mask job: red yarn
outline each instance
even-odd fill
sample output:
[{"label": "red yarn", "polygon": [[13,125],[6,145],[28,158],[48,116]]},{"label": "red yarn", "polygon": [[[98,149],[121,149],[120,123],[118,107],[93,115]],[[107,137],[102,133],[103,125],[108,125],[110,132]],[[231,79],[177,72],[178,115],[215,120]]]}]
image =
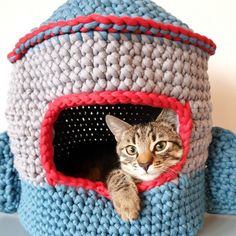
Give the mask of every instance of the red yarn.
[{"label": "red yarn", "polygon": [[162,174],[157,178],[151,181],[143,182],[137,185],[140,192],[146,191],[150,189],[161,185],[176,178],[181,170],[186,160],[189,149],[189,142],[191,133],[192,125],[191,112],[189,102],[184,105],[174,98],[156,94],[154,93],[150,93],[127,91],[107,91],[103,92],[99,92],[74,94],[63,96],[56,99],[50,103],[42,123],[40,137],[40,148],[41,162],[43,167],[46,172],[46,177],[49,184],[53,186],[57,184],[61,184],[76,187],[80,187],[93,190],[109,199],[109,195],[105,184],[101,182],[95,182],[85,179],[66,176],[58,171],[56,169],[53,158],[53,136],[52,132],[54,124],[58,117],[61,111],[67,108],[72,107],[92,105],[109,105],[122,104],[145,105],[163,108],[170,108],[176,111],[179,117],[180,127],[180,134],[183,144],[184,149],[182,158],[177,164],[169,168],[167,172]]},{"label": "red yarn", "polygon": [[[17,49],[18,49],[29,40],[35,37],[41,33],[56,27],[73,26],[83,23],[90,23],[95,21],[102,24],[111,25],[107,31],[113,33],[118,32],[125,33],[129,32],[127,29],[119,30],[112,28],[112,24],[121,25],[138,26],[142,26],[148,29],[152,29],[150,28],[166,31],[165,33],[160,32],[156,34],[154,34],[149,30],[142,32],[138,29],[135,33],[141,34],[145,34],[154,36],[159,37],[163,37],[175,41],[179,41],[184,44],[191,45],[195,46],[212,55],[214,54],[216,47],[213,41],[206,37],[179,26],[175,26],[170,24],[166,24],[161,22],[156,22],[150,19],[144,19],[140,17],[134,17],[134,18],[126,16],[122,17],[114,16],[104,16],[96,14],[92,14],[87,16],[80,16],[74,19],[66,21],[62,21],[50,23],[42,26],[21,38],[17,44],[12,52],[7,55],[9,59],[13,58],[12,63],[16,62],[18,59],[22,58],[29,48],[33,47],[35,45],[55,36],[55,35],[52,31],[50,35],[44,35],[44,38],[38,40],[34,43],[32,43],[22,51],[17,53]],[[189,38],[197,39],[203,43],[209,45],[209,49],[196,43],[192,43],[188,40],[184,40],[179,37],[180,34]],[[78,32],[87,32],[92,30],[83,26]],[[103,31],[105,30],[97,26],[94,30],[93,28],[92,31]],[[174,33],[179,35],[175,37],[174,37],[169,33],[167,34],[168,31]],[[59,35],[66,34],[62,31],[59,31]],[[71,29],[71,33],[75,33]],[[212,46],[213,50],[210,49]]]}]

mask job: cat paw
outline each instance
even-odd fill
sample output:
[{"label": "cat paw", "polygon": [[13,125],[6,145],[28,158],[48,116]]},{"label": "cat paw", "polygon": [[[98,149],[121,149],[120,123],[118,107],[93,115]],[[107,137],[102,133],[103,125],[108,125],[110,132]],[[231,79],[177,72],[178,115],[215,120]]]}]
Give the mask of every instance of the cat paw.
[{"label": "cat paw", "polygon": [[135,194],[123,194],[121,198],[119,198],[113,199],[113,203],[115,208],[117,212],[124,221],[130,221],[135,220],[139,217],[140,207],[140,199],[136,192]]}]

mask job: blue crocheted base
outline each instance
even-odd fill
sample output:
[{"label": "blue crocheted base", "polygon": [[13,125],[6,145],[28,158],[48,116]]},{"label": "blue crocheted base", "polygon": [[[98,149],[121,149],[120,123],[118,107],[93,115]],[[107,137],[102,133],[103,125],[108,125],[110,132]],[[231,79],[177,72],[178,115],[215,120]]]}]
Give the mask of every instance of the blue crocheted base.
[{"label": "blue crocheted base", "polygon": [[236,215],[236,135],[230,131],[220,128],[215,127],[212,132],[213,140],[210,146],[209,151],[209,157],[207,162],[206,177],[206,205],[208,213],[227,214],[232,214]]},{"label": "blue crocheted base", "polygon": [[18,175],[13,165],[13,155],[10,150],[9,143],[9,138],[7,134],[8,133],[3,133],[1,134],[0,135],[0,212],[9,213],[14,213],[18,210],[17,209],[20,199],[20,183]]},{"label": "blue crocheted base", "polygon": [[22,224],[31,235],[38,236],[72,236],[86,235],[91,236],[102,235],[135,235],[188,236],[195,236],[203,224],[204,204],[204,171],[199,171],[190,175],[183,175],[180,177],[179,184],[167,183],[162,186],[143,193],[142,196],[142,210],[140,218],[136,221],[127,223],[122,221],[115,212],[110,201],[93,191],[76,188],[61,186],[55,188],[45,185],[39,187],[35,187],[22,181],[22,194],[18,212]]}]

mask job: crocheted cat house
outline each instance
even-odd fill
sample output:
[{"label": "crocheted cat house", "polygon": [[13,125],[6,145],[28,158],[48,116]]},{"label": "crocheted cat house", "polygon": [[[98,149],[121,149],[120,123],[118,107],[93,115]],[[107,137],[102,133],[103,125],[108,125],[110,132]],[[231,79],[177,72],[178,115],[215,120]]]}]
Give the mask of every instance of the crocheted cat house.
[{"label": "crocheted cat house", "polygon": [[[13,75],[10,86],[8,104],[6,114],[9,126],[7,133],[1,135],[0,168],[0,210],[4,212],[18,212],[21,223],[31,235],[177,235],[186,236],[195,235],[202,226],[205,209],[205,165],[208,155],[208,148],[212,138],[210,87],[207,73],[208,59],[215,51],[215,45],[210,39],[195,33],[185,24],[149,0],[70,0],[63,5],[46,21],[39,27],[21,39],[8,57],[13,64]],[[105,115],[110,114],[115,115],[131,123],[147,122],[156,118],[162,108],[172,108],[178,115],[180,126],[180,133],[184,150],[181,160],[156,179],[138,184],[142,203],[142,210],[139,218],[135,221],[127,222],[122,221],[113,208],[105,183],[95,182],[74,175],[76,159],[83,158],[83,152],[93,156],[93,145],[104,147],[115,146],[115,141],[105,123]]]}]

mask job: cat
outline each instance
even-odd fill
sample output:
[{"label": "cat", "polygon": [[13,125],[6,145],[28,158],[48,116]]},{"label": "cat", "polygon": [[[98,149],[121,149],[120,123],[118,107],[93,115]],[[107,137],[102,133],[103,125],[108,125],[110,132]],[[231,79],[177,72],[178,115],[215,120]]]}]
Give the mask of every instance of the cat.
[{"label": "cat", "polygon": [[132,125],[116,117],[109,115],[105,116],[106,123],[109,129],[113,134],[117,142],[116,147],[117,158],[119,159],[120,167],[112,170],[107,174],[106,182],[109,194],[114,207],[117,212],[124,221],[136,220],[139,216],[140,210],[140,200],[136,184],[136,182],[153,180],[169,169],[169,167],[174,165],[181,160],[183,152],[182,142],[179,133],[179,123],[177,115],[172,109],[163,109],[160,115],[156,119],[155,121],[144,124]]}]

